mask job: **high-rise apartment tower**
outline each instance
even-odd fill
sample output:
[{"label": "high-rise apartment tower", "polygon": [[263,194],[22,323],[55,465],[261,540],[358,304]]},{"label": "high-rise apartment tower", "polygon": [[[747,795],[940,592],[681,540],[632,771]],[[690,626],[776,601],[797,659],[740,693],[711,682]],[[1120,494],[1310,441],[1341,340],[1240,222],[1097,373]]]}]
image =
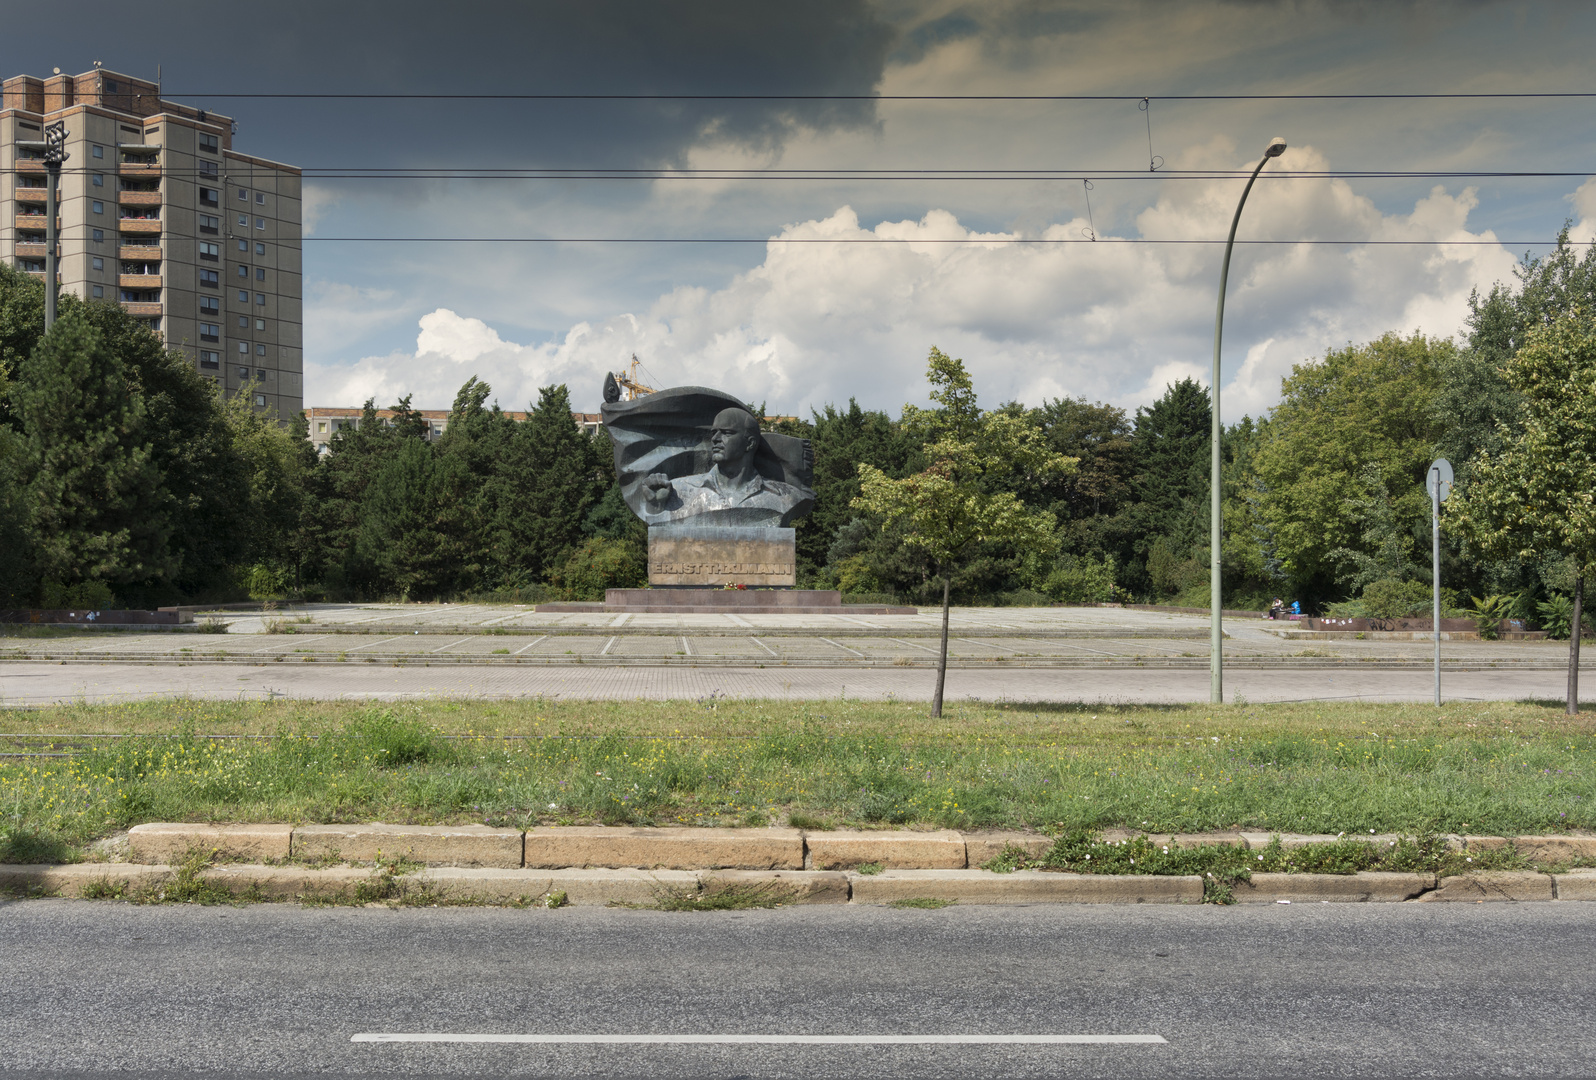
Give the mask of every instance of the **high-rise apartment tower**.
[{"label": "high-rise apartment tower", "polygon": [[15,77],[4,80],[0,112],[0,260],[42,278],[44,272],[46,184],[43,129],[59,120],[65,125],[69,157],[62,169],[58,209],[61,290],[91,301],[117,302],[231,393],[254,382],[257,406],[273,406],[284,419],[300,412],[303,398],[301,170],[233,150],[233,118],[162,99],[158,84],[97,68],[78,76]]}]

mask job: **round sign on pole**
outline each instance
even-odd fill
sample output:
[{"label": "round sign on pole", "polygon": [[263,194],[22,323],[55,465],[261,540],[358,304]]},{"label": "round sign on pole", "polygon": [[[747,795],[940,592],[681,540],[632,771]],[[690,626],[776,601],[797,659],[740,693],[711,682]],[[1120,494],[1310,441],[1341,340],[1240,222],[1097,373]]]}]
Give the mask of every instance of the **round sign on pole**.
[{"label": "round sign on pole", "polygon": [[1452,467],[1446,459],[1442,458],[1433,462],[1427,471],[1426,482],[1426,488],[1431,497],[1443,502],[1447,499],[1453,484],[1454,476]]}]

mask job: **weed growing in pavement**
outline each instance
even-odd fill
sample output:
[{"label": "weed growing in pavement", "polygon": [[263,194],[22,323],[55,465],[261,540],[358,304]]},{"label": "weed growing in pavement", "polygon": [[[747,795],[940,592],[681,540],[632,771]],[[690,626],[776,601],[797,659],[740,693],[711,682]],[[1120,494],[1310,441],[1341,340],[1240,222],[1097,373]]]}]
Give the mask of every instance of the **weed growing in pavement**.
[{"label": "weed growing in pavement", "polygon": [[1034,859],[1025,849],[1016,845],[1006,845],[1002,851],[990,860],[983,864],[981,868],[996,873],[1011,873],[1032,863]]},{"label": "weed growing in pavement", "polygon": [[553,891],[544,895],[542,899],[542,906],[548,909],[558,909],[569,905],[568,894],[564,891]]},{"label": "weed growing in pavement", "polygon": [[128,894],[128,883],[124,881],[114,881],[108,877],[83,884],[78,890],[78,896],[83,899],[100,900],[118,900],[126,898]]},{"label": "weed growing in pavement", "polygon": [[942,898],[926,897],[915,897],[895,900],[890,902],[889,906],[902,909],[940,909],[954,905],[956,901]]},{"label": "weed growing in pavement", "polygon": [[199,621],[195,626],[195,632],[205,634],[228,634],[230,624],[222,619],[213,617],[208,617]]},{"label": "weed growing in pavement", "polygon": [[860,864],[855,867],[855,872],[865,876],[874,876],[879,875],[883,872],[884,868],[883,864],[878,862],[870,862]]},{"label": "weed growing in pavement", "polygon": [[834,827],[821,818],[809,814],[798,812],[788,814],[788,823],[790,827],[800,829],[818,831],[829,831]]}]

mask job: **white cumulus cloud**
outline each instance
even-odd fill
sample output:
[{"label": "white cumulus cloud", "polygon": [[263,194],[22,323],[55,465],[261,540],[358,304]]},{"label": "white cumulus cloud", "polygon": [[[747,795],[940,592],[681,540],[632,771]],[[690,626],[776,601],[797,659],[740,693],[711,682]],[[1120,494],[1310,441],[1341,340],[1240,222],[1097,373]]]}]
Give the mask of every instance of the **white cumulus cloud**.
[{"label": "white cumulus cloud", "polygon": [[[1239,180],[1169,182],[1123,234],[1082,242],[1085,219],[1059,221],[1031,234],[974,231],[943,209],[929,209],[918,219],[864,223],[850,207],[785,227],[767,246],[763,262],[715,289],[684,285],[659,296],[647,309],[578,323],[553,340],[519,344],[469,313],[439,307],[421,318],[414,352],[368,358],[346,366],[309,366],[307,404],[355,404],[374,396],[380,405],[411,392],[418,406],[447,407],[460,384],[473,375],[490,382],[505,408],[523,408],[544,384],[567,382],[576,408],[596,409],[604,371],[619,369],[634,352],[664,385],[712,385],[785,414],[855,397],[867,406],[896,410],[905,401],[924,401],[924,359],[932,344],[965,359],[985,404],[1079,394],[1128,406],[1149,402],[1170,381],[1189,375],[1207,382],[1221,244],[1146,242],[1224,239],[1240,188]],[[1384,213],[1343,179],[1260,179],[1244,213],[1239,240],[1288,242],[1239,245],[1232,264],[1225,327],[1225,413],[1228,420],[1269,408],[1293,364],[1389,331],[1451,335],[1461,330],[1471,288],[1509,279],[1515,259],[1488,230],[1470,231],[1475,192],[1436,187],[1406,212]],[[1217,142],[1182,153],[1177,163],[1188,168],[1240,168],[1234,147]],[[1293,148],[1272,169],[1322,171],[1329,164],[1312,148]],[[1574,199],[1583,217],[1596,202],[1588,183]]]}]

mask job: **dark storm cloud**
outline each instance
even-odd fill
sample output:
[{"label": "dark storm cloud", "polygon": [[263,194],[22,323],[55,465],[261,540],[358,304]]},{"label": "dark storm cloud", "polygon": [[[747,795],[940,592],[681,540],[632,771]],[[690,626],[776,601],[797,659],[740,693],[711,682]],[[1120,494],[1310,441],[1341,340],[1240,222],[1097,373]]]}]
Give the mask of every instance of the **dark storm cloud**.
[{"label": "dark storm cloud", "polygon": [[[5,74],[86,70],[95,58],[110,68],[149,78],[161,63],[167,94],[238,117],[242,144],[262,154],[310,164],[493,163],[616,166],[680,161],[687,148],[704,139],[733,141],[771,152],[796,130],[870,126],[876,119],[872,102],[323,102],[226,99],[219,94],[289,92],[372,93],[870,94],[880,78],[895,33],[860,0],[812,0],[787,5],[726,0],[438,3],[392,2],[319,3],[291,0],[262,9],[249,5],[173,5],[162,19],[129,20],[125,3],[87,0],[51,27],[0,45]],[[96,26],[109,28],[98,42],[83,30]]]}]

